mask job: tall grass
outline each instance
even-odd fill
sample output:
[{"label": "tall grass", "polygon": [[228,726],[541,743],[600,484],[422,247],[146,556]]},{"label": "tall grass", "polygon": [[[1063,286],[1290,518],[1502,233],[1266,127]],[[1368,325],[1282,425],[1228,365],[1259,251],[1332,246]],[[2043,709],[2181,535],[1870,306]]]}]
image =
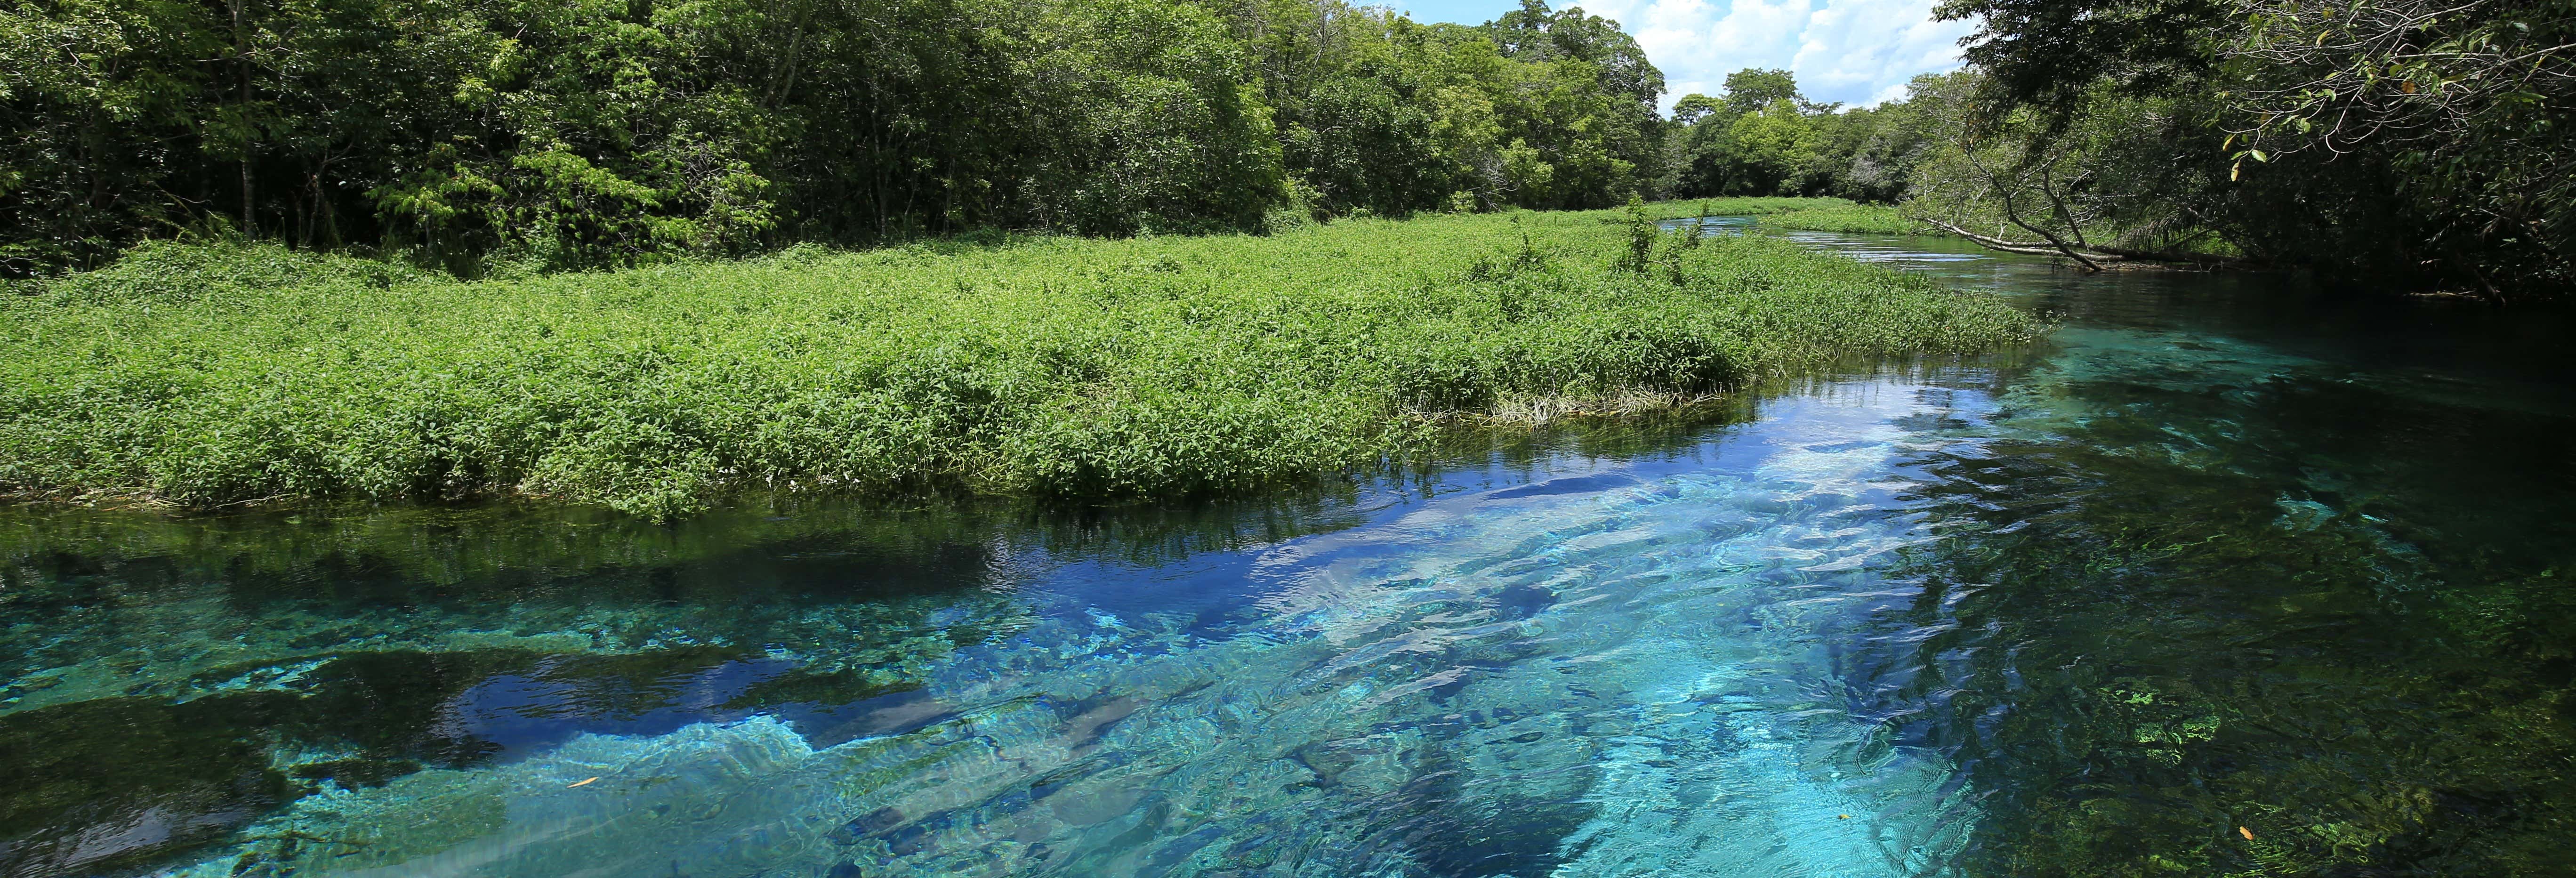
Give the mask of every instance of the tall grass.
[{"label": "tall grass", "polygon": [[1850,204],[1842,198],[1762,197],[1730,197],[1695,199],[1677,199],[1650,203],[1645,206],[1651,219],[1675,219],[1708,216],[1760,216],[1781,214],[1823,207]]},{"label": "tall grass", "polygon": [[0,487],[26,497],[143,499],[199,509],[276,498],[436,499],[494,495],[548,496],[662,518],[703,508],[730,488],[761,486],[892,492],[945,484],[986,491],[1093,498],[1227,490],[1407,457],[1447,422],[1520,414],[1611,410],[1679,400],[1847,359],[1954,354],[2016,341],[2034,331],[2030,320],[1994,300],[1756,237],[1686,243],[1668,235],[1638,270],[1616,211],[1350,221],[1275,235],[1099,240],[1032,238],[847,253],[802,248],[755,260],[470,283],[266,247],[154,245],[104,270],[61,278],[0,302]]},{"label": "tall grass", "polygon": [[1850,233],[1899,234],[1928,234],[1928,227],[1901,217],[1896,208],[1884,205],[1843,202],[1837,199],[1823,199],[1823,204],[1763,215],[1755,223],[1764,228]]}]

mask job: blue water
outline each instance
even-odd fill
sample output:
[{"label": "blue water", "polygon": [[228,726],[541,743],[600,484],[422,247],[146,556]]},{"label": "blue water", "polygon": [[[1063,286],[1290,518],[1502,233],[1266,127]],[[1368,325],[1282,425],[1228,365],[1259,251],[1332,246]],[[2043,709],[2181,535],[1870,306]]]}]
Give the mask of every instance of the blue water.
[{"label": "blue water", "polygon": [[[1639,463],[1553,458],[1537,473],[1451,474],[1438,497],[1381,501],[1363,526],[1153,567],[1078,561],[983,587],[1009,590],[1020,630],[944,657],[916,690],[789,720],[766,714],[656,730],[653,714],[555,741],[511,714],[562,689],[501,675],[461,695],[452,718],[526,756],[508,763],[414,773],[378,788],[311,795],[263,824],[340,842],[302,856],[338,874],[575,875],[1104,874],[1496,875],[1547,867],[1589,874],[1885,875],[1927,871],[1956,850],[1974,810],[1941,761],[1891,741],[1836,669],[1856,625],[1912,594],[1872,572],[1889,551],[1926,536],[1892,501],[1920,440],[1894,423],[1949,414],[1950,404],[1900,384],[1862,382],[1816,389],[1682,456]],[[674,704],[721,702],[739,688],[713,672],[672,685]],[[229,856],[185,874],[228,874]]]},{"label": "blue water", "polygon": [[[2568,555],[2565,441],[2570,398],[2554,374],[2535,375],[2486,316],[2335,310],[2246,277],[2073,275],[2036,260],[1990,258],[1936,241],[1797,233],[1799,240],[2010,294],[2063,325],[2037,350],[1773,387],[1733,408],[1641,427],[1579,429],[1351,491],[1182,510],[1098,513],[783,506],[665,530],[574,513],[365,512],[176,523],[94,514],[24,512],[0,523],[9,684],[0,714],[11,792],[0,820],[5,875],[806,876],[916,875],[1495,876],[1869,876],[2112,872],[2156,862],[2322,872],[2304,857],[2344,839],[2388,863],[2431,817],[2363,801],[2374,770],[2406,763],[2322,732],[2277,748],[2261,680],[2345,671],[2428,625],[2411,596],[2441,593],[2454,555],[2525,576]],[[2444,405],[2521,425],[2465,477],[2440,467],[2442,438],[2347,441]],[[2344,720],[2364,730],[2421,692],[2383,679],[2332,684],[2299,697],[2374,712]],[[2287,753],[2299,764],[2351,760],[2344,778],[2238,795],[2242,766]],[[2518,719],[2526,741],[2473,751],[2563,761],[2562,720]],[[2405,661],[2428,680],[2505,655],[2446,646]],[[2491,791],[2489,813],[2555,820],[2552,801]],[[2435,506],[2503,483],[2502,517]],[[2293,814],[2230,842],[2255,798]],[[2391,320],[2440,327],[2400,340],[2371,328]],[[2323,415],[2296,403],[2319,392],[2352,395]],[[2125,825],[2154,850],[2111,849]]]}]

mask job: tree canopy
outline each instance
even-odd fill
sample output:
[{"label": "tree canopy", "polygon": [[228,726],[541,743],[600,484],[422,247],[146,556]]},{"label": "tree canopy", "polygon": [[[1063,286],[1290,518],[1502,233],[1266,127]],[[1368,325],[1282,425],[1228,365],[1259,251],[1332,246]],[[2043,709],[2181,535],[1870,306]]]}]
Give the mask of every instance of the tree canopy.
[{"label": "tree canopy", "polygon": [[1338,0],[237,0],[0,0],[0,270],[21,275],[95,264],[137,239],[193,232],[255,235],[313,248],[369,247],[466,272],[630,264],[806,240],[862,243],[996,226],[1100,234],[1250,228],[1296,213],[1609,206],[1650,187],[1662,168],[1661,75],[1615,22],[1532,0],[1484,28],[1429,24]]},{"label": "tree canopy", "polygon": [[[1940,14],[1982,21],[1966,52],[1980,80],[1976,104],[1963,110],[1975,130],[2025,142],[2027,156],[2046,163],[2085,151],[2064,146],[2069,139],[2158,144],[2154,150],[2127,150],[2136,166],[2098,150],[2094,171],[2067,178],[2068,191],[2103,204],[2152,205],[2160,223],[2205,229],[2237,251],[2379,286],[2446,287],[2499,298],[2564,290],[2576,283],[2576,0],[2375,0],[2332,5],[2282,0],[1947,0]],[[2120,128],[2116,138],[2071,133],[2087,126]]]},{"label": "tree canopy", "polygon": [[1675,196],[1776,195],[1832,196],[1888,202],[1901,196],[1918,141],[1914,117],[1901,100],[1881,107],[1844,110],[1840,104],[1819,104],[1806,97],[1789,70],[1745,69],[1726,76],[1721,96],[1686,95],[1675,104],[1664,188]]}]

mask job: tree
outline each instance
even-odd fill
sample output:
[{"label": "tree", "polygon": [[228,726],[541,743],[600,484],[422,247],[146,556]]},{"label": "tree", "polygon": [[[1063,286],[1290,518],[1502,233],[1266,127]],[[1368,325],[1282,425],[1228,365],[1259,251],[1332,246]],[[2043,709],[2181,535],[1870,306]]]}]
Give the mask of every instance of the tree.
[{"label": "tree", "polygon": [[754,4],[692,0],[223,0],[18,0],[0,3],[0,273],[22,275],[95,265],[140,238],[194,233],[256,235],[310,248],[369,248],[466,273],[623,265],[735,253],[791,241],[872,243],[990,226],[1097,234],[1258,228],[1287,201],[1327,214],[1456,208],[1609,206],[1654,184],[1662,163],[1661,75],[1613,21],[1533,2],[1482,28],[1427,24],[1338,0],[782,0]]},{"label": "tree", "polygon": [[1980,98],[1985,112],[2028,106],[2056,115],[2072,112],[2102,83],[2123,94],[2167,94],[2201,85],[2216,67],[2213,39],[2232,25],[2226,0],[1944,0],[1934,10],[1939,19],[1980,21],[1981,27],[1964,41],[1966,61],[1982,75]]},{"label": "tree", "polygon": [[2407,210],[2422,219],[2413,258],[2438,258],[2490,297],[2504,298],[2506,285],[2517,281],[2560,286],[2576,283],[2576,2],[2386,0],[2340,7],[2316,7],[2274,0],[2237,0],[2229,9],[2246,24],[2224,51],[2218,80],[2234,176],[2266,176],[2265,164],[2351,165],[2379,168],[2397,180]]},{"label": "tree", "polygon": [[1686,127],[1693,125],[1712,114],[1721,111],[1723,106],[1720,102],[1703,94],[1693,93],[1679,100],[1674,106],[1671,121],[1679,126]]},{"label": "tree", "polygon": [[[1888,173],[1889,162],[1902,162],[1886,153],[1890,143],[1911,143],[1915,138],[1900,136],[1882,141],[1878,134],[1880,115],[1876,110],[1841,111],[1840,104],[1817,104],[1801,94],[1791,73],[1779,70],[1747,69],[1728,75],[1723,99],[1691,94],[1676,105],[1673,123],[1679,131],[1675,139],[1668,186],[1677,196],[1692,197],[1719,195],[1840,195],[1887,200],[1902,191],[1901,174]],[[1857,162],[1863,149],[1879,144],[1880,155],[1866,166]],[[1852,175],[1857,167],[1870,175],[1868,184],[1854,183]]]},{"label": "tree", "polygon": [[2576,142],[2576,3],[2560,0],[2374,1],[2324,5],[2287,0],[1950,0],[1941,14],[1984,20],[1966,53],[1986,79],[1972,117],[2001,132],[2019,111],[2035,113],[2047,123],[2014,136],[2055,138],[2100,101],[2150,97],[2171,101],[2201,133],[2167,126],[2164,141],[2199,145],[2179,166],[2196,169],[2217,160],[2224,174],[2174,174],[2138,198],[2172,205],[2171,221],[2218,230],[2234,248],[2365,284],[2463,288],[2502,300],[2518,289],[2556,292],[2576,285]]},{"label": "tree", "polygon": [[1664,77],[1648,60],[1642,48],[1613,21],[1587,14],[1578,6],[1552,14],[1543,0],[1521,0],[1521,6],[1483,27],[1507,57],[1531,61],[1573,60],[1589,64],[1597,71],[1599,84],[1604,91],[1628,97],[1650,112],[1664,90]]},{"label": "tree", "polygon": [[2069,115],[2059,116],[2023,109],[2001,119],[1979,119],[1971,109],[1981,84],[1973,71],[1917,82],[1912,108],[1927,115],[1929,144],[1902,209],[1911,218],[2001,251],[2065,257],[2093,272],[2110,263],[2135,260],[2220,261],[2215,254],[2194,251],[2220,230],[2189,219],[2205,212],[2169,194],[2208,192],[2201,180],[2177,180],[2209,166],[2190,155],[2198,146],[2172,100],[2099,94]]},{"label": "tree", "polygon": [[1793,74],[1785,70],[1748,68],[1728,75],[1724,81],[1724,110],[1732,116],[1756,112],[1781,102],[1787,102],[1804,112],[1812,108],[1798,88]]}]

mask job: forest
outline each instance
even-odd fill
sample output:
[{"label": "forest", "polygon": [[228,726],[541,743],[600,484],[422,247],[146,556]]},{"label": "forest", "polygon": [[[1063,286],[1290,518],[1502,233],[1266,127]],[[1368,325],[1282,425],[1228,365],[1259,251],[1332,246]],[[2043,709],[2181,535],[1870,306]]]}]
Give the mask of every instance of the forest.
[{"label": "forest", "polygon": [[2266,0],[2111,2],[1950,0],[1938,14],[1980,22],[1961,71],[1916,79],[1905,100],[1852,110],[1808,102],[1787,72],[1747,70],[1729,78],[1722,97],[1686,96],[1676,104],[1669,190],[1675,194],[1807,194],[1896,203],[1907,221],[2004,250],[2060,256],[2089,270],[2125,260],[2306,268],[2329,281],[2380,289],[2449,291],[2497,301],[2564,291],[2576,269],[2576,2],[2361,2],[2337,5]]},{"label": "forest", "polygon": [[379,254],[474,277],[744,255],[799,242],[863,246],[996,229],[1110,235],[1254,230],[1352,215],[1613,207],[1629,197],[1828,196],[1899,206],[1907,225],[2096,267],[2126,261],[2270,264],[2492,298],[2562,289],[2572,279],[2576,2],[2368,0],[2335,8],[2290,0],[1948,0],[1935,14],[1979,23],[1961,71],[1917,78],[1904,99],[1858,108],[1810,101],[1787,70],[1742,69],[1716,95],[1681,95],[1664,114],[1664,77],[1617,21],[1532,0],[1480,26],[1433,24],[1345,0],[594,0],[546,4],[518,0],[6,0],[0,22],[0,274],[25,277],[98,266],[144,238],[233,236]]},{"label": "forest", "polygon": [[0,5],[1,259],[18,276],[96,265],[138,239],[194,233],[273,239],[298,248],[363,248],[464,274],[599,267],[736,255],[800,240],[858,246],[991,228],[1111,235],[1255,229],[1280,210],[1328,216],[1461,209],[1608,207],[1649,188],[1660,169],[1662,77],[1614,22],[1533,2],[1483,27],[1429,24],[1336,0],[870,0],[866,2],[235,0],[229,3],[15,0]]},{"label": "forest", "polygon": [[1579,7],[1499,0],[1484,24],[1431,23],[1354,0],[0,0],[0,877],[312,875],[1930,875],[2101,878],[2576,874],[2576,365],[2562,341],[2576,326],[2576,0],[1913,0],[1966,35],[1961,64],[1862,107],[1819,77],[1716,58],[1733,75],[1676,93],[1627,25]]}]

